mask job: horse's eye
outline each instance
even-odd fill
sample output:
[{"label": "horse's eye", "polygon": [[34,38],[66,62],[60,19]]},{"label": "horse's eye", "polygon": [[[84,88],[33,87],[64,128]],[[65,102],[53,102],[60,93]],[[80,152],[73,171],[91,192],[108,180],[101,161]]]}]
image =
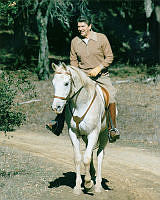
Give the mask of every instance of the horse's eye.
[{"label": "horse's eye", "polygon": [[68,86],[70,84],[67,82],[63,85]]}]

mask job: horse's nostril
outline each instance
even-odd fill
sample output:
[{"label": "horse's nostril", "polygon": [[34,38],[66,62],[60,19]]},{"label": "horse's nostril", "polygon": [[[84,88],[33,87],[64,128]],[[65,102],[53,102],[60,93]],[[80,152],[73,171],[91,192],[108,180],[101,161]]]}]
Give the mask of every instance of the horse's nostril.
[{"label": "horse's nostril", "polygon": [[51,106],[52,111],[56,112],[55,111],[58,109],[55,107]]},{"label": "horse's nostril", "polygon": [[57,109],[60,109],[61,107],[62,106],[57,106]]}]

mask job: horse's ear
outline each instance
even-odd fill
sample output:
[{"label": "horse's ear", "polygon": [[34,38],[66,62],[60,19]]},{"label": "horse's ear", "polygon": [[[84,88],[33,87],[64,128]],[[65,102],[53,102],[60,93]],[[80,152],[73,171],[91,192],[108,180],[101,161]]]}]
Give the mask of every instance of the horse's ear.
[{"label": "horse's ear", "polygon": [[67,69],[67,67],[65,63],[63,61],[61,64],[66,71]]},{"label": "horse's ear", "polygon": [[52,67],[53,71],[56,71],[57,65],[54,63],[52,63]]}]

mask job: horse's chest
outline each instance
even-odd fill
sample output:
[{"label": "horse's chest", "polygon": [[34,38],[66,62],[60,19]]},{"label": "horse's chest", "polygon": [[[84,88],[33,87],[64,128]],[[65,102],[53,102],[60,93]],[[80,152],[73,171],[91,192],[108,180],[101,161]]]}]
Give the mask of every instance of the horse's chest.
[{"label": "horse's chest", "polygon": [[89,131],[88,122],[85,121],[87,120],[81,120],[80,118],[76,117],[72,117],[71,122],[70,124],[73,131],[79,134],[84,135],[88,134]]}]

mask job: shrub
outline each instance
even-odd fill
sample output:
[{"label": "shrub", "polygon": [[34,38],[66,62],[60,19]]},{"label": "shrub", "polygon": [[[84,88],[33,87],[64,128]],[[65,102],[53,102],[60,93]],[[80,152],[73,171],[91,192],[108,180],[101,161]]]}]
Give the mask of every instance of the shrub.
[{"label": "shrub", "polygon": [[[17,106],[14,101],[15,98],[18,91],[20,90],[24,93],[30,89],[34,89],[30,87],[30,82],[27,82],[27,87],[25,84],[24,88],[22,88],[22,84],[19,84],[25,82],[24,77],[20,77],[22,78],[15,81],[15,80],[12,75],[8,74],[7,74],[3,72],[3,73],[0,74],[0,131],[10,131],[14,130],[14,127],[22,125],[22,124],[26,118],[24,113],[18,111]],[[29,84],[29,88],[28,86]]]}]

